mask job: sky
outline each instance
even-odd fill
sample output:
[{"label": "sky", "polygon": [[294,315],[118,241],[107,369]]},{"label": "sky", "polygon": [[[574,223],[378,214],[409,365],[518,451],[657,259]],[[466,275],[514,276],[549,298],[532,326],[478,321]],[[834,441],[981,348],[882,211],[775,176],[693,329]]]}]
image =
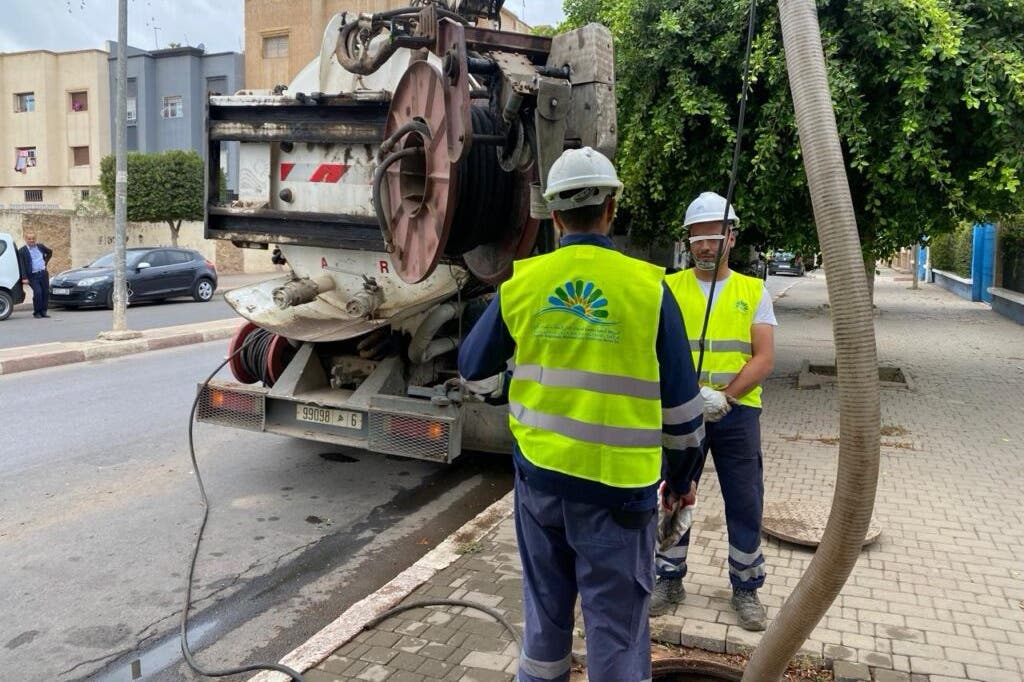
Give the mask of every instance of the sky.
[{"label": "sky", "polygon": [[[0,53],[41,49],[64,51],[105,47],[105,40],[117,40],[117,0],[0,0],[3,16],[0,26]],[[243,51],[243,0],[128,0],[128,43],[144,50],[165,47],[171,42],[193,45],[204,44],[208,52]],[[559,0],[506,0],[506,7],[528,23],[534,25],[558,23],[563,17]]]}]

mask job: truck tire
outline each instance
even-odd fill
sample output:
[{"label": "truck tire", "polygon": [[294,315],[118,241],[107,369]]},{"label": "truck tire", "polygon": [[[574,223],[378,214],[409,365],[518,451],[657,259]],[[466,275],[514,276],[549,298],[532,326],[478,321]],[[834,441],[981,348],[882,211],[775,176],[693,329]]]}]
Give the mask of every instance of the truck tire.
[{"label": "truck tire", "polygon": [[0,321],[6,320],[12,313],[14,305],[12,296],[6,291],[0,290]]},{"label": "truck tire", "polygon": [[193,288],[192,295],[195,301],[200,302],[208,302],[213,298],[215,287],[211,279],[203,277],[196,282]]}]

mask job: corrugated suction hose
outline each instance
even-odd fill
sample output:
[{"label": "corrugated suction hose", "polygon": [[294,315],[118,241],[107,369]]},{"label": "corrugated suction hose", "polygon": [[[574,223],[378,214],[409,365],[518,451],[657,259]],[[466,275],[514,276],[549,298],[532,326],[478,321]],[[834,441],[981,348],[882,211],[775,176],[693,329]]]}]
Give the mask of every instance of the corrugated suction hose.
[{"label": "corrugated suction hose", "polygon": [[832,511],[822,541],[808,569],[755,650],[742,678],[746,682],[765,682],[781,679],[788,663],[824,615],[840,591],[857,561],[871,518],[876,491],[879,462],[879,432],[880,418],[878,368],[871,301],[827,78],[815,0],[780,0],[779,7],[788,72],[803,156],[822,253],[825,257],[839,380],[840,436],[838,469]]}]

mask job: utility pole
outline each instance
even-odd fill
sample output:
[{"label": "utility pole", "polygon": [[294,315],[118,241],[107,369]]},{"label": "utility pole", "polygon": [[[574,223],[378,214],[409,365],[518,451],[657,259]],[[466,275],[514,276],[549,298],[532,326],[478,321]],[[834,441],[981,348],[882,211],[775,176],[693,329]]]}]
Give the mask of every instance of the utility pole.
[{"label": "utility pole", "polygon": [[912,289],[918,289],[920,262],[920,244],[918,241],[913,248],[913,272]]},{"label": "utility pole", "polygon": [[142,333],[129,331],[126,322],[127,287],[126,280],[127,170],[126,147],[127,87],[127,67],[126,56],[127,34],[127,0],[118,0],[118,38],[116,71],[117,105],[115,119],[115,149],[116,165],[115,188],[114,244],[113,331],[100,333],[100,338],[111,340],[121,340],[140,337]]}]

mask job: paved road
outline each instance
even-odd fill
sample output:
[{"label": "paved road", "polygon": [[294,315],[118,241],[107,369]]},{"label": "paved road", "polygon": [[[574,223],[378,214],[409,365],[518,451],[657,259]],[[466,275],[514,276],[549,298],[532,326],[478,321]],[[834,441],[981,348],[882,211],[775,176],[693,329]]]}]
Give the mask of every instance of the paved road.
[{"label": "paved road", "polygon": [[766,287],[774,299],[778,297],[800,282],[805,281],[804,278],[792,276],[776,276],[769,276],[766,281]]},{"label": "paved road", "polygon": [[[105,309],[90,309],[68,310],[59,307],[50,310],[50,319],[33,319],[31,309],[15,310],[10,318],[0,323],[0,348],[4,348],[54,342],[94,340],[101,331],[112,329],[112,311]],[[141,303],[130,306],[127,311],[127,321],[130,329],[141,330],[237,317],[233,310],[225,302],[219,293],[213,300],[205,303],[198,303],[188,299],[179,299],[163,302]]]},{"label": "paved road", "polygon": [[[4,575],[4,599],[0,601],[0,654],[7,679],[131,681],[131,665],[137,660],[145,680],[192,679],[180,667],[175,631],[184,587],[185,564],[201,512],[186,445],[187,414],[197,381],[224,356],[221,342],[104,361],[0,377],[0,441],[4,455],[0,478],[0,575]],[[196,433],[200,461],[213,509],[196,576],[195,641],[206,664],[219,667],[255,657],[275,660],[329,622],[347,606],[378,587],[510,488],[510,465],[507,458],[467,455],[452,467],[374,455],[279,437],[200,425]]]}]

